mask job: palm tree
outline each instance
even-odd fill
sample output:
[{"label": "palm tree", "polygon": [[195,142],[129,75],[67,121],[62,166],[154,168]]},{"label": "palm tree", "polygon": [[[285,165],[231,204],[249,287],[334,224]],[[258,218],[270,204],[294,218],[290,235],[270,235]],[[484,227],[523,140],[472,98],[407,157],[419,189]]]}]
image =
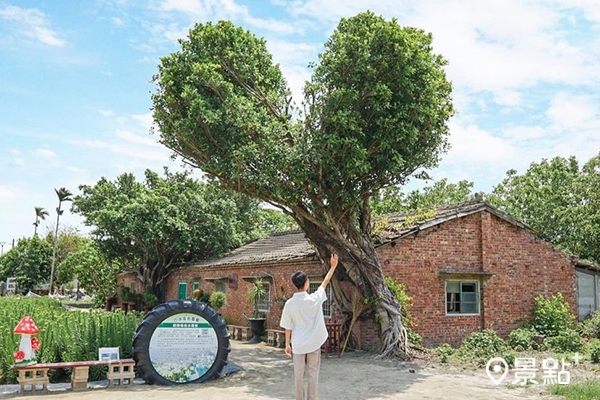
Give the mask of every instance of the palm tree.
[{"label": "palm tree", "polygon": [[63,202],[68,201],[72,201],[72,193],[63,187],[64,188],[56,189],[55,190],[59,200],[58,206],[56,209],[57,213],[57,217],[55,230],[54,241],[53,254],[52,259],[49,292],[51,295],[53,288],[55,267],[56,263],[56,256],[58,244],[58,238],[59,220],[64,211],[61,207]]},{"label": "palm tree", "polygon": [[37,229],[41,220],[45,220],[46,216],[50,215],[49,214],[43,207],[34,207],[36,215],[36,220],[33,225],[35,226],[34,231],[34,236],[38,235],[37,234]]}]

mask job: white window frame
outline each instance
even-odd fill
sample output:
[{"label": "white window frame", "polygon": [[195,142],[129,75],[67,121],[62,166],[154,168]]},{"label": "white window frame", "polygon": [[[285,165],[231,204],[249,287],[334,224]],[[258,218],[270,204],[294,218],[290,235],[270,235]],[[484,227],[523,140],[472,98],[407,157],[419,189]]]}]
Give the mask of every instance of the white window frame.
[{"label": "white window frame", "polygon": [[[332,318],[333,311],[332,292],[331,285],[328,285],[325,290],[327,299],[322,306],[323,310],[323,314],[325,318],[330,319]],[[322,279],[320,280],[313,280],[309,278],[309,288],[308,292],[311,293],[315,292],[322,283]]]},{"label": "white window frame", "polygon": [[[480,315],[481,309],[481,303],[480,288],[481,284],[479,280],[459,279],[451,279],[445,281],[444,301],[444,305],[445,311],[446,316],[476,316]],[[448,311],[448,283],[459,283],[461,292],[462,294],[462,284],[475,284],[476,292],[476,300],[477,312],[458,312]],[[459,300],[459,304],[462,304],[462,300],[463,299]]]}]

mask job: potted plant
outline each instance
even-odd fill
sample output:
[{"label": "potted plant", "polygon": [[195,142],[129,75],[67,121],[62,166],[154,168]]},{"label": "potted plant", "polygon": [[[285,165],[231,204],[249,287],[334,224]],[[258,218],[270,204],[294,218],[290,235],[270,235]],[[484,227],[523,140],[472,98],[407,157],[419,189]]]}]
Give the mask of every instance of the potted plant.
[{"label": "potted plant", "polygon": [[259,305],[265,301],[267,296],[267,293],[261,279],[257,279],[250,286],[247,293],[247,298],[253,309],[252,317],[248,318],[253,336],[248,343],[259,343],[261,340],[261,336],[264,334],[266,317],[265,314],[259,311]]},{"label": "potted plant", "polygon": [[135,307],[136,297],[136,293],[131,290],[132,289],[126,286],[121,286],[121,290],[122,310],[124,311],[133,310]]},{"label": "potted plant", "polygon": [[152,289],[151,285],[147,285],[144,291],[141,296],[141,299],[144,306],[144,310],[146,313],[148,312],[159,304],[159,300],[158,298],[154,293]]},{"label": "potted plant", "polygon": [[221,308],[227,304],[227,298],[226,294],[220,291],[216,291],[212,293],[211,294],[209,298],[209,302],[212,308],[213,308],[218,312],[220,308]]}]

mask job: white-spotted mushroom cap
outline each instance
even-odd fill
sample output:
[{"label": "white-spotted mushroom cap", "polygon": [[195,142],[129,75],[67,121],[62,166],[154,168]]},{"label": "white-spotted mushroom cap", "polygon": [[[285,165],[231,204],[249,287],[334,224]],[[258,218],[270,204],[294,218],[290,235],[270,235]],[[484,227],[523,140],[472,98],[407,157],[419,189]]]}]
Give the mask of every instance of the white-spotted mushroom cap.
[{"label": "white-spotted mushroom cap", "polygon": [[17,334],[22,334],[31,335],[38,334],[39,330],[36,325],[32,318],[29,316],[24,316],[19,323],[15,328],[13,332]]}]

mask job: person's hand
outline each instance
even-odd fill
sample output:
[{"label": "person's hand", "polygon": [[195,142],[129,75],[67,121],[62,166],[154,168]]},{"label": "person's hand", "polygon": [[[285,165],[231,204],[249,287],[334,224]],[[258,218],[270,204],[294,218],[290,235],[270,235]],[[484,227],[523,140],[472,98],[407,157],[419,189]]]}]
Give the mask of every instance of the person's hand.
[{"label": "person's hand", "polygon": [[338,261],[338,255],[336,254],[331,254],[330,260],[330,264],[332,268],[333,268],[337,267]]},{"label": "person's hand", "polygon": [[291,357],[291,347],[292,346],[288,345],[285,348],[285,354],[289,357]]}]

